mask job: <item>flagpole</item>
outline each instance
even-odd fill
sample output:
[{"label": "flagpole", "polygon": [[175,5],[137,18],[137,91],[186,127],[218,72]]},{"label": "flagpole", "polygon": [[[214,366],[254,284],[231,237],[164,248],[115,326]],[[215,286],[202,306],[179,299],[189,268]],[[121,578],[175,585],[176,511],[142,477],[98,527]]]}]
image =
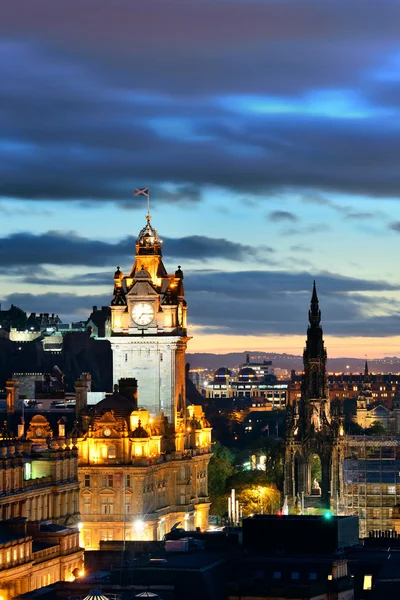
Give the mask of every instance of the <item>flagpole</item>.
[{"label": "flagpole", "polygon": [[150,190],[149,188],[145,188],[139,189],[141,188],[136,188],[134,191],[134,196],[138,196],[143,195],[147,197],[147,203],[148,207],[147,218],[149,220],[151,219],[150,210]]}]

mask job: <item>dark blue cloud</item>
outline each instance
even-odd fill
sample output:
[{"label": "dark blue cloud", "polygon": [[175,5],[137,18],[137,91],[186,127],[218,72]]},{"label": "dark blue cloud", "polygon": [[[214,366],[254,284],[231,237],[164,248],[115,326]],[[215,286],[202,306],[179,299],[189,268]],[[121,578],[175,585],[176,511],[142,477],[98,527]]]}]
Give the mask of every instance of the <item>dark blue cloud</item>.
[{"label": "dark blue cloud", "polygon": [[[37,235],[27,232],[15,233],[0,239],[0,265],[7,265],[5,271],[24,274],[30,265],[36,268],[30,272],[35,279],[30,278],[30,282],[43,283],[51,282],[45,278],[36,278],[44,274],[35,267],[45,264],[57,265],[96,266],[114,265],[118,262],[133,260],[135,249],[135,237],[128,237],[116,243],[105,242],[82,237],[77,235],[73,232],[49,231],[41,235]],[[273,250],[267,246],[254,247],[225,239],[196,235],[179,238],[163,238],[166,258],[181,260],[183,256],[186,261],[199,260],[207,261],[213,259],[221,259],[239,262],[249,258],[261,258],[267,263],[271,263],[271,257]]]},{"label": "dark blue cloud", "polygon": [[293,222],[298,220],[298,217],[293,213],[288,211],[278,210],[274,210],[276,211],[271,211],[268,215],[268,219],[273,222]]},{"label": "dark blue cloud", "polygon": [[[6,198],[57,200],[85,200],[95,206],[99,201],[124,202],[135,184],[158,186],[156,197],[163,202],[181,201],[198,202],[205,186],[211,185],[263,195],[274,190],[325,190],[376,197],[398,197],[400,188],[398,112],[395,58],[399,50],[397,24],[400,18],[399,2],[387,0],[384,11],[367,2],[361,14],[356,4],[340,0],[293,0],[285,2],[233,1],[228,10],[225,2],[192,3],[149,1],[139,7],[124,0],[112,4],[99,0],[95,7],[75,0],[62,4],[39,0],[33,6],[22,0],[16,0],[3,9],[0,30],[6,35],[0,46],[0,78],[8,83],[0,89],[0,195]],[[171,193],[164,187],[167,182],[174,187]],[[352,218],[368,218],[355,213]]]}]

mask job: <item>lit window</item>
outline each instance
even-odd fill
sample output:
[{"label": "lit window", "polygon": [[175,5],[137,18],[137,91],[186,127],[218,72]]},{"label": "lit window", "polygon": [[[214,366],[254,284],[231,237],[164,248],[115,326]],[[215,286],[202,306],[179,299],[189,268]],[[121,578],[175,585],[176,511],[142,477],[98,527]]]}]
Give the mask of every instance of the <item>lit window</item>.
[{"label": "lit window", "polygon": [[292,572],[291,575],[291,579],[294,580],[298,580],[299,578],[299,572]]},{"label": "lit window", "polygon": [[281,577],[281,572],[275,571],[273,574],[273,578],[276,579],[280,579]]},{"label": "lit window", "polygon": [[110,445],[108,448],[108,458],[116,458],[116,449],[114,445]]},{"label": "lit window", "polygon": [[24,479],[27,480],[31,479],[32,470],[32,466],[31,463],[25,463],[24,466]]},{"label": "lit window", "polygon": [[372,588],[372,575],[365,575],[364,577],[363,590],[371,590]]},{"label": "lit window", "polygon": [[87,515],[87,514],[91,514],[92,510],[91,509],[91,496],[87,495],[86,494],[83,498],[83,513]]},{"label": "lit window", "polygon": [[104,497],[106,498],[101,498],[101,514],[108,515],[109,513],[109,515],[113,514],[113,509],[114,507],[113,502],[113,498],[109,497]]},{"label": "lit window", "polygon": [[332,574],[329,574],[327,578],[328,580],[332,580]]},{"label": "lit window", "polygon": [[388,494],[394,495],[396,492],[396,486],[389,485],[388,488]]}]

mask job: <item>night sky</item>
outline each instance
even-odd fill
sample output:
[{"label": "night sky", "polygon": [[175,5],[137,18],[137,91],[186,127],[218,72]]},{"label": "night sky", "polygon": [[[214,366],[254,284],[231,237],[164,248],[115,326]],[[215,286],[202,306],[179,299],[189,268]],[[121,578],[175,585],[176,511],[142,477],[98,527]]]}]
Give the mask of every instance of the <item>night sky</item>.
[{"label": "night sky", "polygon": [[146,198],[133,196],[134,187],[151,187],[153,223],[164,241],[164,261],[169,272],[182,265],[189,308],[191,351],[265,350],[302,353],[313,278],[317,283],[329,356],[391,356],[400,354],[400,119],[400,1],[282,0],[113,0],[3,1],[0,12],[0,296],[3,309],[13,303],[28,311],[57,312],[64,321],[86,318],[92,306],[110,304],[115,266],[128,272],[134,259],[134,238],[145,223]]}]

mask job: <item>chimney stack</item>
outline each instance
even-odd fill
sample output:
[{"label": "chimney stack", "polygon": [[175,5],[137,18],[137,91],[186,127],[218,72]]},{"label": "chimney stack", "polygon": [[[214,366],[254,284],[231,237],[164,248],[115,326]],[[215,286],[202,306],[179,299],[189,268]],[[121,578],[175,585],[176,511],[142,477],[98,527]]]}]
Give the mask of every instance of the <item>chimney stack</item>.
[{"label": "chimney stack", "polygon": [[17,379],[13,379],[6,382],[6,386],[7,398],[6,402],[7,406],[7,413],[10,414],[14,413],[18,409],[19,391],[19,383]]},{"label": "chimney stack", "polygon": [[91,375],[88,373],[82,373],[82,374],[75,383],[76,401],[76,419],[79,419],[81,413],[86,410],[87,406],[87,396],[89,391],[91,391]]}]

